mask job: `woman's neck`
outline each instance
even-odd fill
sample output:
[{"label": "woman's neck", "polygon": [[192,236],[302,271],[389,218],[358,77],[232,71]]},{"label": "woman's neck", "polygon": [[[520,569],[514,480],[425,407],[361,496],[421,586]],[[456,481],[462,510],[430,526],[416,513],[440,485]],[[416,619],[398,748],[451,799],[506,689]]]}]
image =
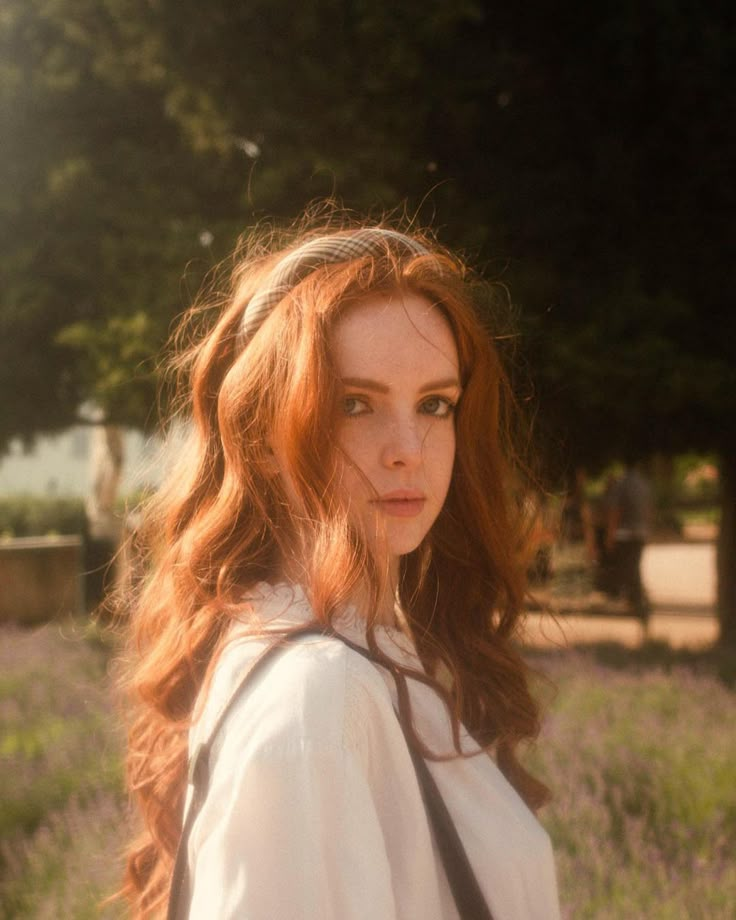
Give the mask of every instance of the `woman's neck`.
[{"label": "woman's neck", "polygon": [[[375,608],[375,623],[382,626],[395,627],[399,625],[396,613],[396,592],[393,582],[389,582],[384,585],[384,590]],[[372,613],[371,593],[367,585],[363,582],[353,596],[351,600],[360,616],[367,621]]]},{"label": "woman's neck", "polygon": [[[366,581],[362,580],[351,595],[349,603],[355,610],[358,615],[367,621],[371,618],[378,625],[396,628],[405,629],[405,624],[402,617],[397,616],[397,590],[399,570],[399,562],[398,557],[390,566],[383,583],[383,589],[377,604],[373,607],[370,587]],[[306,588],[309,580],[303,567],[295,564],[295,560],[291,560],[290,564],[281,565],[281,576],[284,581],[294,584],[299,584]]]}]

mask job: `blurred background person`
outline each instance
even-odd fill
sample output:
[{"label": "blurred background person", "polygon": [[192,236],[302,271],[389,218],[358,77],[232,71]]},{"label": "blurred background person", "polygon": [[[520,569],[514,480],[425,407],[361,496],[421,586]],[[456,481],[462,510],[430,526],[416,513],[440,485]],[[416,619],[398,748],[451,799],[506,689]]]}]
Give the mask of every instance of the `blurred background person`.
[{"label": "blurred background person", "polygon": [[631,613],[641,618],[646,625],[650,611],[650,606],[641,577],[641,560],[644,547],[650,533],[652,521],[652,489],[641,469],[637,458],[630,456],[625,459],[625,470],[623,476],[611,489],[608,511],[608,528],[607,549],[611,553],[613,573],[616,589],[626,601]]}]

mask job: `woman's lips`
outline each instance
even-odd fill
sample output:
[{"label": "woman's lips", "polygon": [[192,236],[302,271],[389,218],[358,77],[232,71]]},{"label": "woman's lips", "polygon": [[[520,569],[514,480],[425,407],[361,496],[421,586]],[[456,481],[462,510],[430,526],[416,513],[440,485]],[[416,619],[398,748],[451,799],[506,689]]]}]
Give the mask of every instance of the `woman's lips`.
[{"label": "woman's lips", "polygon": [[414,517],[421,513],[424,507],[426,500],[425,496],[420,492],[412,490],[399,490],[381,496],[373,502],[387,515],[399,517]]}]

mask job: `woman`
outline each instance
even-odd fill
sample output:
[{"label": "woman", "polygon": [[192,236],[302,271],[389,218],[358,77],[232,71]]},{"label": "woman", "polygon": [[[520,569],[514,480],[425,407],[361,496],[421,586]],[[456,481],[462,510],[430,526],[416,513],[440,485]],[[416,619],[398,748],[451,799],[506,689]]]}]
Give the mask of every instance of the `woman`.
[{"label": "woman", "polygon": [[[186,810],[171,913],[194,918],[447,918],[470,914],[445,854],[446,836],[429,804],[428,783],[454,825],[469,877],[495,919],[558,917],[556,885],[548,838],[532,814],[547,792],[517,761],[515,748],[539,729],[523,663],[513,646],[524,594],[522,541],[505,453],[509,395],[496,352],[473,307],[473,286],[461,264],[427,239],[374,227],[312,232],[278,252],[240,259],[220,318],[186,354],[187,433],[177,461],[148,516],[149,571],[132,606],[128,688],[136,714],[130,730],[128,773],[146,828],[129,853],[125,890],[138,916],[160,916],[165,910]],[[201,744],[209,745],[205,791],[186,792],[188,763]]]}]

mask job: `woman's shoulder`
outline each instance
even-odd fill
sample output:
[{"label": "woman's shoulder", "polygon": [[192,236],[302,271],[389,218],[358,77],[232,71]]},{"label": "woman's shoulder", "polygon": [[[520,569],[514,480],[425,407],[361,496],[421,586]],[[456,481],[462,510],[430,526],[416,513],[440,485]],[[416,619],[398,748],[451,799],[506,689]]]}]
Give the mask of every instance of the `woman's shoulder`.
[{"label": "woman's shoulder", "polygon": [[198,742],[209,736],[219,715],[228,707],[221,732],[247,752],[274,755],[302,750],[306,745],[323,750],[363,748],[366,738],[393,736],[398,726],[389,689],[378,667],[336,637],[311,634],[291,638],[242,686],[243,677],[274,640],[261,637],[239,636],[226,646],[216,666],[200,718],[194,729]]}]

